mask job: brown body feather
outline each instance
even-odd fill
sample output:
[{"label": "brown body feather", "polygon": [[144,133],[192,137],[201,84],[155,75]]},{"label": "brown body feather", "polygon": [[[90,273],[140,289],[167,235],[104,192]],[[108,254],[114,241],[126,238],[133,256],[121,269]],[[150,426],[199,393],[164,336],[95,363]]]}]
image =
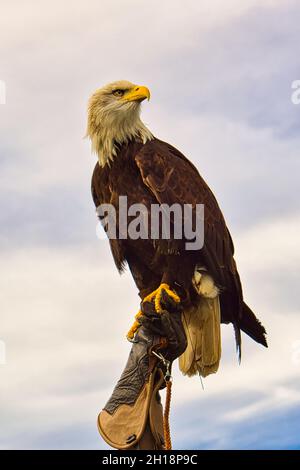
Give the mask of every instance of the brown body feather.
[{"label": "brown body feather", "polygon": [[92,194],[96,207],[104,203],[112,203],[118,212],[118,196],[127,196],[129,204],[143,203],[150,212],[151,204],[192,204],[205,204],[204,247],[197,251],[185,251],[185,240],[163,240],[139,239],[135,240],[127,239],[110,240],[111,249],[117,268],[121,271],[127,262],[142,298],[159,286],[163,280],[180,287],[180,294],[188,307],[192,305],[195,294],[192,284],[192,278],[196,265],[205,266],[220,290],[221,322],[232,323],[235,329],[237,346],[240,351],[240,329],[242,329],[256,341],[266,346],[265,330],[248,307],[244,304],[241,283],[234,259],[234,247],[222,213],[213,194],[192,163],[174,147],[157,139],[153,139],[144,144],[136,139],[120,146],[116,156],[109,166],[96,165],[92,180]]}]

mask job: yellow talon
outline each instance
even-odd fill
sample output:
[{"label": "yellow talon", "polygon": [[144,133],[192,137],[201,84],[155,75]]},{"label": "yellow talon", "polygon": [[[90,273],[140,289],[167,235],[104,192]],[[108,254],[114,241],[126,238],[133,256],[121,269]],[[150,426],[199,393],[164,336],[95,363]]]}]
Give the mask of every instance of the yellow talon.
[{"label": "yellow talon", "polygon": [[[151,302],[154,300],[155,311],[159,314],[162,312],[161,299],[162,295],[162,291],[165,290],[168,295],[177,303],[180,303],[180,298],[175,292],[171,290],[169,285],[163,282],[158,288],[143,299],[143,303],[146,302]],[[135,320],[133,324],[127,334],[127,340],[132,341],[140,325],[138,318],[142,315],[142,311],[140,310],[135,316]]]},{"label": "yellow talon", "polygon": [[135,320],[133,324],[128,332],[126,336],[129,341],[132,341],[136,332],[138,329],[140,325],[138,319],[140,315],[141,317],[142,313],[140,309],[137,314],[135,316]]},{"label": "yellow talon", "polygon": [[181,302],[179,297],[175,292],[171,290],[169,285],[165,283],[162,283],[158,288],[143,299],[143,302],[151,302],[154,298],[154,301],[155,309],[157,313],[161,313],[163,309],[162,310],[161,303],[162,291],[165,290],[168,295],[177,303]]}]

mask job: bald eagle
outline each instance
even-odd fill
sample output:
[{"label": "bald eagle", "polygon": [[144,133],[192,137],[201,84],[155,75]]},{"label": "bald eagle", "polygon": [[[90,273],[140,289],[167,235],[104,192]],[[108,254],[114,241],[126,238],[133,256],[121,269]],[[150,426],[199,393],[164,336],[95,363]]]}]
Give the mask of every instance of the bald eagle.
[{"label": "bald eagle", "polygon": [[154,205],[189,204],[194,210],[197,204],[204,204],[204,244],[199,250],[187,250],[184,237],[178,239],[171,235],[168,239],[146,237],[134,239],[118,236],[109,240],[112,253],[117,269],[121,272],[128,265],[142,300],[154,300],[157,310],[163,288],[177,301],[181,300],[183,307],[183,323],[187,337],[188,345],[179,362],[182,373],[189,375],[198,374],[205,376],[218,370],[221,353],[220,323],[233,323],[239,358],[241,353],[241,330],[262,345],[267,346],[265,329],[244,301],[241,283],[234,258],[234,248],[232,239],[219,206],[212,192],[195,167],[183,154],[171,145],[156,138],[140,119],[141,102],[150,98],[149,88],[126,81],[117,81],[95,91],[89,100],[87,134],[91,141],[92,150],[99,157],[92,176],[92,196],[96,207],[106,204],[112,204],[117,214],[120,209],[120,196],[127,196],[128,206],[141,203],[149,209]]}]

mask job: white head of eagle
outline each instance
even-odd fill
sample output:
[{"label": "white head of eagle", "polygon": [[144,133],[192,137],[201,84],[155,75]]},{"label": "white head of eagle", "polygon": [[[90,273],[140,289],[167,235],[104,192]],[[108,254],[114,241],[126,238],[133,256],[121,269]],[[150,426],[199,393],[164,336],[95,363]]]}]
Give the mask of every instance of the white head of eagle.
[{"label": "white head of eagle", "polygon": [[96,90],[89,99],[88,108],[88,120],[86,136],[90,138],[92,145],[92,151],[97,154],[100,166],[104,166],[112,160],[117,153],[117,145],[125,143],[135,138],[140,140],[145,143],[154,137],[140,119],[140,104],[145,99],[150,99],[150,93],[148,87],[136,85],[127,81],[123,80],[108,84],[103,87]]}]

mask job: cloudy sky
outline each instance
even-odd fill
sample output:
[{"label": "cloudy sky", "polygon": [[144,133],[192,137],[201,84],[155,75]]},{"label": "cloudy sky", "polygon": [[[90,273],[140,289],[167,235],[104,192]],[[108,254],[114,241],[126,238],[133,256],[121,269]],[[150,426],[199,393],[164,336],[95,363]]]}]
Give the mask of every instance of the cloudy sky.
[{"label": "cloudy sky", "polygon": [[291,103],[292,82],[300,78],[299,40],[300,32],[300,6],[298,0],[187,0],[181,1],[93,0],[41,1],[3,0],[1,4],[0,27],[0,78],[6,85],[6,104],[0,105],[0,407],[0,449],[106,449],[97,432],[96,419],[122,369],[130,348],[124,337],[138,308],[137,291],[128,273],[120,277],[114,267],[107,242],[96,238],[96,218],[90,194],[90,176],[96,161],[85,139],[86,101],[94,89],[110,81],[125,79],[149,86],[153,98],[143,106],[143,119],[156,136],[175,145],[195,163],[217,196],[233,236],[246,299],[268,329],[269,350],[265,350],[244,337],[242,365],[237,364],[232,327],[223,327],[223,360],[218,374],[206,378],[203,392],[199,378],[187,379],[175,370],[171,424],[174,448],[217,449],[300,449],[300,385],[299,238],[300,232],[299,189],[300,105]]}]

